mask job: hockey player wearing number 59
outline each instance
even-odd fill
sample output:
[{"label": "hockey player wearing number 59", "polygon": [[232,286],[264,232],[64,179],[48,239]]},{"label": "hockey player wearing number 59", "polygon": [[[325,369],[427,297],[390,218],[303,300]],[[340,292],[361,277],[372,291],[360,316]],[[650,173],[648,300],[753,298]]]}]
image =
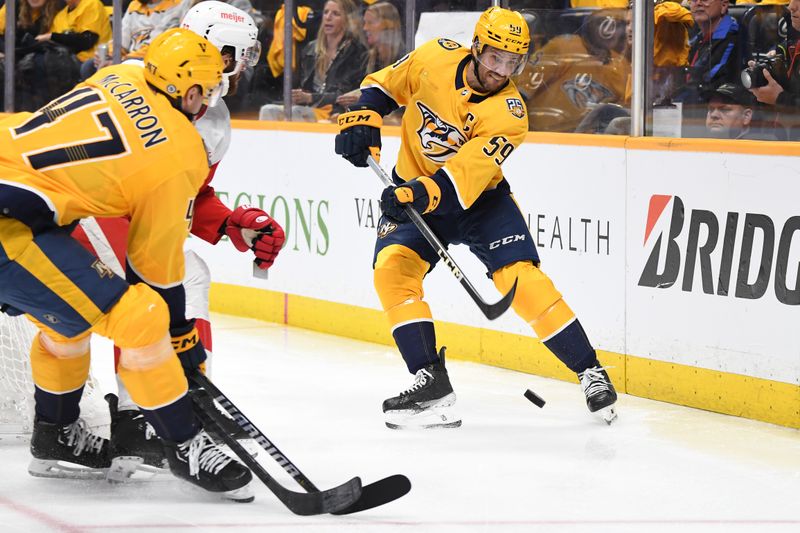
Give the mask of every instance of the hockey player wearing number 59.
[{"label": "hockey player wearing number 59", "polygon": [[[195,330],[171,342],[170,325],[185,327],[183,278],[184,272],[183,245],[191,224],[195,196],[209,173],[203,143],[191,121],[205,103],[211,103],[222,94],[222,55],[203,38],[186,29],[171,29],[154,39],[145,56],[145,66],[123,65],[108,67],[34,113],[19,113],[0,122],[0,297],[3,311],[29,314],[40,328],[31,345],[31,365],[35,387],[35,412],[29,472],[43,477],[104,476],[111,465],[108,440],[92,433],[79,416],[79,403],[89,370],[91,332],[111,338],[121,349],[119,372],[131,396],[162,440],[171,472],[211,492],[244,501],[252,500],[250,471],[220,450],[195,420],[184,369],[197,369],[207,357]],[[79,218],[90,217],[130,217],[127,251],[130,284],[84,248],[69,233]]]},{"label": "hockey player wearing number 59", "polygon": [[599,412],[609,423],[615,416],[616,393],[581,325],[548,276],[539,269],[539,258],[534,243],[502,171],[502,164],[526,136],[528,125],[524,104],[510,77],[520,72],[527,61],[530,39],[527,24],[518,12],[492,6],[479,17],[470,51],[448,39],[431,40],[394,64],[364,78],[360,102],[339,117],[340,132],[336,137],[336,152],[358,167],[367,166],[367,156],[379,150],[381,118],[401,105],[407,107],[401,123],[401,149],[393,175],[395,185],[382,191],[380,219],[374,257],[374,284],[397,345],[415,381],[411,387],[382,403],[387,427],[460,427],[461,421],[452,408],[456,400],[444,362],[444,347],[437,355],[434,325],[430,308],[423,300],[423,278],[435,265],[439,257],[405,213],[404,206],[412,205],[445,244],[464,243],[482,261],[499,291],[506,295],[517,279],[518,284],[512,307],[531,326],[539,338],[565,365],[578,374],[590,412]]}]

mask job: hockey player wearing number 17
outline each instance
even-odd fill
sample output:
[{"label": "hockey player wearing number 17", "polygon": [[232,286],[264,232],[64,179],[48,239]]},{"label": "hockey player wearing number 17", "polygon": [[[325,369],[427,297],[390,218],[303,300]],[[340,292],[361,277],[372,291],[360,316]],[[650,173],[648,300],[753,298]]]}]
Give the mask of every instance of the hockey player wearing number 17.
[{"label": "hockey player wearing number 17", "polygon": [[609,424],[615,417],[616,391],[575,315],[547,275],[540,270],[538,252],[502,171],[502,164],[526,136],[528,123],[525,106],[510,77],[520,72],[527,61],[530,39],[527,24],[518,12],[492,6],[479,17],[470,51],[447,38],[429,41],[394,64],[364,78],[360,101],[339,118],[340,132],[336,137],[336,152],[358,167],[367,166],[367,156],[379,153],[382,117],[401,106],[407,107],[401,123],[401,148],[393,175],[395,185],[384,189],[381,199],[382,212],[374,254],[374,284],[397,345],[415,381],[411,387],[382,403],[387,427],[460,427],[461,420],[452,409],[456,399],[444,363],[444,346],[437,355],[434,325],[429,305],[423,301],[422,279],[436,264],[438,256],[406,214],[404,207],[411,205],[445,244],[466,244],[483,263],[499,291],[504,294],[519,280],[512,306],[550,350],[579,377],[589,410],[600,414]]}]

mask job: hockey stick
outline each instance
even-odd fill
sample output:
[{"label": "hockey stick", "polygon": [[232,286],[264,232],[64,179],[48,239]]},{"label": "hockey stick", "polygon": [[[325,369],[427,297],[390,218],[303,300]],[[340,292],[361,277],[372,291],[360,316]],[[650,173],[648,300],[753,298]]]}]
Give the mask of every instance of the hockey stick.
[{"label": "hockey stick", "polygon": [[[284,470],[293,477],[298,484],[312,495],[321,494],[318,488],[248,419],[243,414],[216,386],[208,377],[199,372],[195,372],[190,378],[213,397],[244,431],[248,433]],[[327,512],[338,515],[349,514],[373,508],[395,500],[410,492],[411,484],[407,477],[400,475],[393,475],[362,487],[359,498],[348,505]],[[203,412],[214,411],[214,415],[223,416],[213,408],[202,408]],[[236,445],[243,450],[237,441]]]},{"label": "hockey stick", "polygon": [[224,415],[213,408],[209,408],[193,397],[194,405],[212,420],[225,443],[234,453],[278,498],[293,513],[304,516],[331,513],[347,508],[358,502],[361,495],[361,480],[357,477],[341,485],[321,492],[303,493],[295,492],[285,488],[277,481],[239,444],[237,440],[226,432],[222,427]]},{"label": "hockey stick", "polygon": [[[483,300],[477,291],[458,266],[443,244],[433,232],[418,212],[411,205],[405,205],[404,210],[419,231],[467,292],[485,316],[490,320],[494,320],[503,314],[510,306],[513,300],[517,286],[517,279],[507,294],[494,304],[490,304]],[[370,154],[367,158],[368,164],[386,186],[393,186],[394,184],[389,176],[374,158]]]}]

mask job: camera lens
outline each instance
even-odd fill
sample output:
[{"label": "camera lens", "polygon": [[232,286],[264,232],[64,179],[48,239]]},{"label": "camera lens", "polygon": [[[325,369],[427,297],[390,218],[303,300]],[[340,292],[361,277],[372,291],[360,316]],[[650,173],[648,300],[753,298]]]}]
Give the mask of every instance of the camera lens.
[{"label": "camera lens", "polygon": [[746,69],[741,72],[741,80],[742,86],[746,89],[750,89],[752,86],[752,81],[751,76],[749,70],[751,69]]}]

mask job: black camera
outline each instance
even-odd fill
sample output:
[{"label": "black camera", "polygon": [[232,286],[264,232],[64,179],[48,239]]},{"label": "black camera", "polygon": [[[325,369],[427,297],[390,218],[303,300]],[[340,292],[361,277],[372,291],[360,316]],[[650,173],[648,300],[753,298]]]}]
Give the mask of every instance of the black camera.
[{"label": "black camera", "polygon": [[741,78],[742,86],[747,89],[756,88],[766,86],[768,82],[763,72],[765,68],[779,84],[785,76],[785,68],[783,60],[781,56],[762,56],[755,59],[755,64],[751,67],[744,69],[741,74]]}]

